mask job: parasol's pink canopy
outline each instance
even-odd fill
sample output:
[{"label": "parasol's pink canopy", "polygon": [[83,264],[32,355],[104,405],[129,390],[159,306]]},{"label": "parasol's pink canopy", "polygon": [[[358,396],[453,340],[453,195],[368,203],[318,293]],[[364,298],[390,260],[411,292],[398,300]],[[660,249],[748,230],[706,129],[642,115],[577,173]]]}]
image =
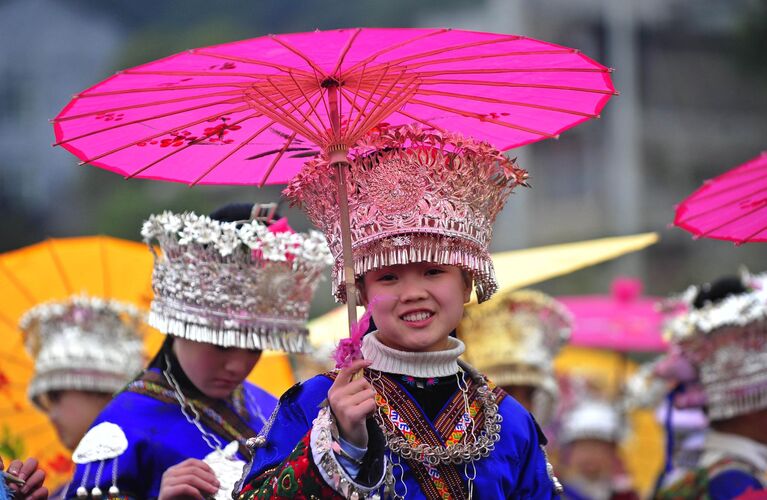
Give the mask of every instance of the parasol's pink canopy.
[{"label": "parasol's pink canopy", "polygon": [[663,315],[657,308],[658,298],[641,295],[641,281],[619,277],[613,282],[611,296],[594,295],[557,297],[574,315],[574,324],[570,344],[578,346],[607,349],[622,352],[664,352],[667,346],[662,336]]},{"label": "parasol's pink canopy", "polygon": [[732,241],[738,244],[749,242],[767,242],[767,152],[763,152],[760,156],[713,179],[708,181],[679,205],[677,209],[674,224],[693,234],[695,238],[709,238]]},{"label": "parasol's pink canopy", "polygon": [[444,29],[370,29],[366,28],[274,35],[188,51],[121,72],[75,96],[54,120],[56,142],[85,162],[128,176],[201,184],[270,184],[286,182],[300,169],[306,157],[339,144],[351,146],[370,129],[382,123],[396,125],[415,122],[439,130],[447,129],[487,141],[502,151],[550,137],[598,115],[614,92],[609,69],[573,49],[520,36]]}]

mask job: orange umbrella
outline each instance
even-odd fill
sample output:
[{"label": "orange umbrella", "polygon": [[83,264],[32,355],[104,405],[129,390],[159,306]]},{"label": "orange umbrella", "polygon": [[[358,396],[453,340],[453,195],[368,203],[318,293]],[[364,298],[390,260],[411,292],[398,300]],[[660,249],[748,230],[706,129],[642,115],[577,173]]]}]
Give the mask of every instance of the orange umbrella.
[{"label": "orange umbrella", "polygon": [[[144,244],[102,236],[48,240],[25,248],[0,255],[0,387],[0,456],[9,459],[32,456],[38,459],[47,473],[49,487],[55,487],[68,480],[72,469],[69,452],[58,441],[55,431],[44,414],[38,411],[27,398],[26,391],[34,370],[33,361],[26,352],[20,332],[17,327],[20,317],[28,310],[41,302],[65,299],[78,293],[124,301],[146,310],[152,298],[151,280],[153,257]],[[248,379],[277,396],[294,383],[288,358],[284,353],[264,353],[264,355]],[[156,352],[165,336],[149,328],[145,343],[147,354]]]}]

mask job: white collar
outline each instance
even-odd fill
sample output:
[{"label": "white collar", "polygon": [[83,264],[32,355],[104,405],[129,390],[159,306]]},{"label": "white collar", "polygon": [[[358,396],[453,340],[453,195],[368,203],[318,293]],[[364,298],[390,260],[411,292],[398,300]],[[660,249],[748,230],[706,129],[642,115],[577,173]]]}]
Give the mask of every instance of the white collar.
[{"label": "white collar", "polygon": [[448,337],[448,348],[444,350],[431,352],[410,352],[397,350],[389,347],[380,342],[377,337],[377,332],[371,332],[363,338],[362,351],[365,359],[372,361],[370,368],[387,373],[401,374],[421,378],[442,377],[456,374],[459,370],[458,358],[465,350],[465,344],[455,337]]}]

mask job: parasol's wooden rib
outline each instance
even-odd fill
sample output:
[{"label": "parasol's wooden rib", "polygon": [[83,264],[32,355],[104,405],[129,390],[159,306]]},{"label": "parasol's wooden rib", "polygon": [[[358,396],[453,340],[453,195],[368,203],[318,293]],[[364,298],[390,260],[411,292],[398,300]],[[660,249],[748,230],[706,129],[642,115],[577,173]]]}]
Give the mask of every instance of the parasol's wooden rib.
[{"label": "parasol's wooden rib", "polygon": [[8,328],[15,331],[18,327],[18,321],[11,320],[11,319],[7,317],[2,309],[0,309],[0,323],[1,323],[5,324]]},{"label": "parasol's wooden rib", "polygon": [[[760,239],[758,240],[755,239],[757,235],[758,235],[767,230],[767,225],[765,225],[753,233],[747,236],[747,237],[740,240],[740,243],[743,243],[751,241],[764,241]],[[767,208],[763,206],[762,208]],[[764,214],[767,215],[767,212]]]},{"label": "parasol's wooden rib", "polygon": [[219,77],[240,77],[252,79],[262,80],[275,75],[264,73],[256,73],[224,72],[194,71],[168,70],[135,70],[129,69],[118,73],[125,75],[180,76]]},{"label": "parasol's wooden rib", "polygon": [[[737,190],[742,188],[744,184],[748,184],[757,181],[761,181],[767,179],[767,168],[764,173],[760,172],[747,172],[750,173],[755,173],[759,174],[757,177],[742,181],[725,188],[720,188],[715,191],[697,196],[695,200],[697,202],[707,200],[718,197],[722,194],[728,193],[734,190]],[[728,175],[728,179],[734,179],[735,176],[728,172],[728,173],[722,175]]]},{"label": "parasol's wooden rib", "polygon": [[[317,111],[316,107],[320,100],[322,100],[322,96],[321,92],[316,92],[320,95],[313,105],[309,98],[304,91],[302,86],[293,78],[294,83],[299,90],[306,103],[308,104],[311,111],[316,117],[319,123],[322,124],[322,119]],[[292,79],[293,75],[289,73]]]},{"label": "parasol's wooden rib", "polygon": [[[321,136],[323,128],[319,126],[306,114],[297,106],[295,102],[298,99],[291,99],[287,97],[281,89],[281,85],[276,85],[270,81],[274,88],[293,108],[303,118],[305,123],[312,127],[315,132],[317,136]],[[307,104],[309,104],[311,110],[312,108],[311,104],[303,93],[300,85],[297,85],[298,89],[302,94],[306,100]]]},{"label": "parasol's wooden rib", "polygon": [[240,107],[220,112],[171,128],[159,132],[136,140],[130,143],[118,147],[111,150],[79,162],[80,165],[84,165],[128,148],[142,142],[148,142],[163,136],[172,132],[180,130],[206,122],[218,119],[228,114],[240,112],[250,109],[250,106],[240,106]]},{"label": "parasol's wooden rib", "polygon": [[[766,208],[765,205],[760,205],[751,210],[747,211],[732,219],[727,220],[716,226],[708,229],[700,234],[700,237],[704,237],[709,235],[727,225],[732,224],[746,217],[750,216],[754,213]],[[746,241],[745,239],[740,239],[742,240],[737,240],[742,243]],[[762,231],[761,228],[756,234]]]},{"label": "parasol's wooden rib", "polygon": [[66,143],[70,143],[77,140],[132,125],[140,124],[154,120],[206,108],[214,106],[230,104],[238,104],[244,102],[242,97],[237,99],[230,99],[209,103],[202,104],[182,109],[174,110],[159,114],[128,121],[109,126],[101,129],[91,131],[78,135],[64,139],[55,143],[54,146],[59,146]]},{"label": "parasol's wooden rib", "polygon": [[525,107],[563,113],[591,118],[600,118],[598,114],[584,112],[563,108],[523,102],[506,100],[478,95],[456,93],[445,91],[435,90],[419,89],[419,95],[432,95],[445,97],[449,97],[506,105],[520,107]]},{"label": "parasol's wooden rib", "polygon": [[66,293],[68,296],[73,294],[74,292],[73,288],[66,273],[62,262],[55,247],[54,241],[51,239],[46,240],[46,247],[57,270]]},{"label": "parasol's wooden rib", "polygon": [[47,430],[50,426],[47,420],[43,420],[43,421],[36,424],[30,427],[25,427],[20,429],[18,428],[14,428],[14,432],[18,435],[27,435],[36,434],[42,431]]},{"label": "parasol's wooden rib", "polygon": [[297,120],[280,105],[268,96],[258,88],[254,88],[254,90],[282,113],[276,113],[267,106],[255,99],[251,103],[257,105],[262,113],[281,124],[285,125],[289,129],[297,131],[310,140],[316,143],[321,143],[322,139],[319,135],[313,133]]},{"label": "parasol's wooden rib", "polygon": [[260,65],[272,68],[284,72],[296,71],[302,73],[306,76],[311,76],[311,73],[294,67],[287,68],[286,66],[266,61],[239,56],[213,53],[202,49],[193,49],[188,52],[197,55],[215,58],[225,60],[235,61],[250,64]]},{"label": "parasol's wooden rib", "polygon": [[442,29],[434,30],[388,46],[376,52],[364,59],[360,61],[346,71],[350,72],[354,71],[358,68],[368,64],[382,55],[402,47],[431,36],[440,35],[451,30],[444,28]]},{"label": "parasol's wooden rib", "polygon": [[284,109],[282,114],[276,112],[268,106],[270,99],[258,89],[253,89],[260,94],[267,101],[267,105],[255,99],[252,98],[251,105],[260,111],[265,116],[269,118],[291,130],[301,130],[308,140],[317,142],[318,137],[313,134],[290,115],[285,113]]},{"label": "parasol's wooden rib", "polygon": [[267,170],[259,185],[260,188],[263,187],[271,174],[274,168],[279,161],[287,150],[290,145],[296,137],[297,133],[295,132],[290,135],[281,149],[272,161]]},{"label": "parasol's wooden rib", "polygon": [[422,83],[425,85],[444,85],[448,84],[465,85],[490,86],[503,86],[515,88],[530,88],[581,92],[611,95],[618,95],[618,91],[577,87],[543,84],[518,83],[512,82],[499,82],[475,80],[456,80],[434,79],[424,79]]},{"label": "parasol's wooden rib", "polygon": [[411,99],[409,103],[430,107],[444,111],[457,114],[463,116],[476,119],[482,122],[487,122],[533,134],[548,138],[556,138],[558,135],[545,132],[518,125],[495,119],[476,113],[431,103],[417,99]]},{"label": "parasol's wooden rib", "polygon": [[[131,173],[124,178],[129,179],[134,178],[138,175],[141,174],[150,168],[192,146],[197,145],[206,140],[218,134],[218,131],[212,131],[186,143],[183,146],[170,148],[170,152]],[[229,126],[238,125],[249,119],[261,116],[258,112],[244,117],[228,125]]]},{"label": "parasol's wooden rib", "polygon": [[197,185],[200,181],[221,164],[239,151],[247,145],[253,140],[270,127],[274,125],[275,121],[271,121],[258,130],[244,141],[240,142],[236,147],[221,158],[208,168],[190,184],[190,187]]},{"label": "parasol's wooden rib", "polygon": [[[35,305],[40,301],[36,299],[34,295],[21,282],[11,271],[6,264],[4,259],[0,259],[0,269],[9,281],[14,285],[29,303],[29,307],[33,307]],[[14,324],[14,328],[16,327]]]},{"label": "parasol's wooden rib", "polygon": [[610,95],[618,95],[618,92],[613,90],[595,89],[578,87],[542,84],[486,81],[478,80],[469,80],[429,79],[427,78],[422,80],[422,85],[443,85],[447,84],[466,85],[489,86],[496,86],[518,88],[530,88],[556,90],[560,90],[578,92],[594,93]]},{"label": "parasol's wooden rib", "polygon": [[[762,187],[757,190],[742,195],[737,198],[728,200],[725,202],[714,206],[704,211],[698,212],[683,220],[679,222],[688,222],[720,210],[726,207],[736,205],[753,197],[763,193],[767,192],[767,187]],[[725,189],[716,193],[717,195],[726,193]],[[733,186],[732,188],[728,188],[728,192],[737,187],[743,187],[741,186]],[[702,200],[703,197],[699,197],[695,202]]]},{"label": "parasol's wooden rib", "polygon": [[[357,99],[359,96],[360,85],[362,81],[364,81],[366,66],[363,66],[360,75],[357,86],[355,88],[352,99],[350,103],[352,110],[356,109],[359,114],[365,112],[357,106]],[[348,101],[348,96],[344,95],[345,90],[343,87],[339,89],[339,94],[343,95]],[[351,123],[351,111],[350,114],[349,119],[347,123]]]},{"label": "parasol's wooden rib", "polygon": [[[32,360],[28,358],[18,356],[12,352],[3,352],[2,355],[3,362],[8,362],[16,365],[20,369],[28,370],[27,372],[34,372],[34,366]],[[19,327],[16,325],[12,328],[15,330]]]},{"label": "parasol's wooden rib", "polygon": [[522,73],[605,73],[610,71],[596,68],[531,68],[527,69],[507,68],[485,68],[481,69],[462,69],[444,70],[422,71],[416,73],[420,77],[428,77],[444,75],[465,74],[465,75],[486,74]]},{"label": "parasol's wooden rib", "polygon": [[361,28],[357,28],[354,32],[349,38],[340,52],[338,57],[337,62],[335,67],[331,73],[333,75],[337,75],[340,81],[342,79],[342,75],[339,72],[345,58],[352,45],[362,30]]},{"label": "parasol's wooden rib", "polygon": [[51,123],[58,123],[97,115],[147,107],[171,104],[181,102],[192,101],[198,99],[227,96],[243,96],[242,90],[228,90],[228,91],[199,94],[194,96],[182,97],[142,103],[102,109],[94,111],[52,119]]},{"label": "parasol's wooden rib", "polygon": [[[360,137],[369,131],[368,130],[379,123],[384,119],[392,114],[394,110],[400,107],[407,101],[411,99],[418,89],[417,78],[412,78],[409,83],[401,93],[397,94],[385,105],[380,104],[375,107],[375,111],[369,115],[357,129],[357,136]],[[381,95],[381,103],[390,92]]]},{"label": "parasol's wooden rib", "polygon": [[288,50],[292,52],[301,58],[317,73],[321,75],[323,80],[329,77],[319,66],[306,55],[302,52],[297,49],[290,44],[281,39],[276,35],[268,35],[272,40],[278,43]]},{"label": "parasol's wooden rib", "polygon": [[420,123],[421,123],[438,131],[444,133],[447,131],[445,129],[433,123],[418,117],[410,114],[400,109],[400,110],[395,111],[396,114],[400,114]]},{"label": "parasol's wooden rib", "polygon": [[[547,55],[561,55],[578,53],[578,50],[569,48],[563,48],[561,49],[537,50],[513,51],[506,51],[497,53],[485,54],[477,54],[461,56],[457,56],[418,62],[404,64],[403,66],[409,70],[420,68],[425,66],[451,63],[467,61],[474,61],[484,59],[489,59],[503,57],[517,57]],[[603,70],[609,72],[611,71],[608,67]]]},{"label": "parasol's wooden rib", "polygon": [[[366,116],[360,124],[349,130],[355,131],[355,135],[360,137],[380,121],[379,117],[384,117],[389,115],[393,109],[392,103],[397,101],[401,96],[406,94],[408,89],[415,78],[412,78],[403,85],[403,89],[397,93],[392,93],[393,86],[399,81],[393,81],[379,96],[377,101],[372,106],[372,113]],[[389,97],[389,101],[384,107],[383,102]]]},{"label": "parasol's wooden rib", "polygon": [[225,83],[215,83],[187,85],[175,85],[127,89],[111,91],[95,92],[84,93],[73,96],[74,99],[81,99],[99,97],[106,97],[118,95],[138,93],[149,92],[161,92],[169,90],[179,91],[186,90],[195,90],[209,88],[236,87],[241,88],[249,88],[253,86],[253,82],[227,82]]},{"label": "parasol's wooden rib", "polygon": [[[354,122],[348,124],[348,130],[357,130],[358,125],[360,120],[365,114],[371,101],[373,96],[378,90],[383,80],[383,78],[386,73],[385,72],[380,75],[373,88],[374,90],[368,94],[367,98],[364,105],[362,107],[362,111],[355,118]],[[401,71],[399,77],[401,78],[402,74]],[[358,91],[361,89],[358,85]]]},{"label": "parasol's wooden rib", "polygon": [[462,49],[507,42],[517,41],[524,37],[516,35],[507,35],[500,38],[496,38],[487,40],[479,40],[451,46],[447,47],[443,47],[424,52],[412,54],[388,61],[385,63],[392,65],[397,65],[425,57],[428,57],[448,52],[462,50]]}]

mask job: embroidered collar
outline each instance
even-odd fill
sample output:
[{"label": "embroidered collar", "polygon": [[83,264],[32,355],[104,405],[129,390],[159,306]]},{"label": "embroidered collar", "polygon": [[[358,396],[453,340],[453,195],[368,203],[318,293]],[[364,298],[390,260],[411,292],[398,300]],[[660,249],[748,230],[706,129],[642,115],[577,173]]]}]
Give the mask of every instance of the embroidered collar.
[{"label": "embroidered collar", "polygon": [[459,370],[458,357],[466,350],[463,342],[453,337],[448,337],[448,349],[434,352],[410,352],[397,350],[389,347],[380,342],[377,337],[377,332],[372,332],[364,337],[362,347],[364,358],[372,361],[370,369],[388,373],[403,375],[425,379],[443,377],[456,374]]}]

